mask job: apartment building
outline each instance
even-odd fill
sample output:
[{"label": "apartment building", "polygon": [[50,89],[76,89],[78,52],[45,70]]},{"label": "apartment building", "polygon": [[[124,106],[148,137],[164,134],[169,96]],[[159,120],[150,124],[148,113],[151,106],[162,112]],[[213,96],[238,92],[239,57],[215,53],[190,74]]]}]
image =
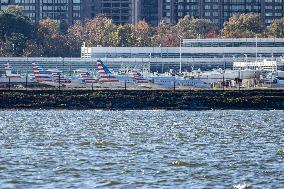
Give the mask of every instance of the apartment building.
[{"label": "apartment building", "polygon": [[[86,15],[87,18],[91,18],[96,16],[98,15],[102,15],[107,17],[113,20],[114,23],[119,24],[132,23],[134,11],[132,10],[135,2],[134,0],[89,0],[89,5],[84,4],[83,8],[88,12],[88,15]],[[88,6],[91,7],[88,11]]]},{"label": "apartment building", "polygon": [[21,6],[23,9],[25,14],[31,18],[34,22],[38,22],[41,19],[49,18],[66,21],[69,25],[78,20],[83,20],[92,18],[98,15],[102,15],[112,19],[115,24],[134,23],[142,19],[153,25],[157,25],[162,19],[170,23],[177,23],[179,19],[187,15],[197,18],[211,19],[217,26],[222,27],[223,23],[235,14],[246,13],[255,13],[260,15],[263,22],[267,25],[271,23],[273,19],[282,18],[284,15],[284,0],[0,0],[0,9],[3,10],[8,5],[12,4]]},{"label": "apartment building", "polygon": [[[176,13],[176,17],[175,22],[186,15],[195,16],[193,17],[200,18],[209,19],[214,22],[217,26],[222,27],[223,23],[227,20],[232,16],[236,14],[245,13],[255,13],[260,15],[263,22],[267,25],[271,24],[272,20],[275,19],[282,18],[284,14],[284,0],[176,0],[177,5]],[[171,8],[174,9],[174,7]]]},{"label": "apartment building", "polygon": [[9,5],[16,5],[20,6],[23,10],[24,14],[29,17],[30,17],[33,22],[38,22],[39,20],[49,18],[66,22],[69,25],[74,23],[75,21],[83,19],[82,14],[82,0],[0,0],[0,10],[6,9],[5,8]]}]

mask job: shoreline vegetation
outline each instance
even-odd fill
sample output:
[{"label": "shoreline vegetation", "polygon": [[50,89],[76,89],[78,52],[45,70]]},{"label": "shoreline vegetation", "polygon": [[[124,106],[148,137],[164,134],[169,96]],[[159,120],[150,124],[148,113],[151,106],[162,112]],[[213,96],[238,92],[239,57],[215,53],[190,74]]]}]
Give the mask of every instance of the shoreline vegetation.
[{"label": "shoreline vegetation", "polygon": [[34,23],[26,16],[21,8],[17,6],[7,6],[6,9],[0,11],[0,57],[80,57],[81,44],[85,43],[87,47],[95,47],[99,46],[108,47],[180,47],[180,39],[213,38],[252,38],[256,37],[263,38],[283,38],[284,34],[283,30],[284,18],[273,20],[271,24],[266,26],[259,15],[251,13],[234,15],[227,20],[221,28],[211,21],[206,19],[200,19],[188,16],[181,19],[175,24],[170,24],[163,20],[156,26],[151,25],[143,20],[141,20],[134,24],[115,25],[111,19],[101,16],[81,22],[77,22],[72,25],[68,25],[63,21],[60,22],[55,20],[47,19],[40,20],[38,23]]},{"label": "shoreline vegetation", "polygon": [[10,91],[6,90],[0,90],[0,109],[61,109],[79,110],[92,109],[115,110],[154,110],[158,109],[169,110],[249,110],[284,110],[284,90],[276,89],[265,89],[261,90],[205,90],[127,90],[64,90],[60,91],[56,90],[14,90]]}]

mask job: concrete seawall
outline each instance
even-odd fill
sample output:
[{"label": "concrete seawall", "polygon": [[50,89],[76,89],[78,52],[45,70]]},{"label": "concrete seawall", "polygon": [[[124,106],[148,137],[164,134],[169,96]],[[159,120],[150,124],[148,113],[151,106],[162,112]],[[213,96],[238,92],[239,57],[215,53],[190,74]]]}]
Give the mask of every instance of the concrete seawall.
[{"label": "concrete seawall", "polygon": [[255,90],[233,91],[216,91],[212,90],[204,91],[152,91],[144,90],[135,91],[113,90],[85,91],[87,90],[57,91],[52,90],[28,91],[23,91],[19,90],[15,91],[6,91],[2,90],[0,93],[0,109],[120,109],[124,110],[141,109],[155,109],[178,110],[200,110],[223,109],[249,109],[270,110],[274,109],[279,110],[284,110],[284,90]]}]

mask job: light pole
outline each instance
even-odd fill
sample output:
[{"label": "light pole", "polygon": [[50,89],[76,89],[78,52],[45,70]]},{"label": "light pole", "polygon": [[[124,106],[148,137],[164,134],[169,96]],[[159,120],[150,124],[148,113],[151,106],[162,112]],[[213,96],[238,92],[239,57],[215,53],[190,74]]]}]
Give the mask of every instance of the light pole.
[{"label": "light pole", "polygon": [[12,44],[13,56],[15,56],[15,44],[14,43]]},{"label": "light pole", "polygon": [[[26,76],[25,87],[27,91],[28,89],[28,69],[26,69]],[[27,66],[29,62],[28,56],[26,59]]]},{"label": "light pole", "polygon": [[223,54],[223,69],[225,70],[226,69],[226,65],[225,56]]},{"label": "light pole", "polygon": [[225,89],[225,68],[223,71],[223,79],[222,86],[224,92]]},{"label": "light pole", "polygon": [[223,83],[222,81],[223,92],[225,89],[225,74],[226,66],[225,57],[223,54]]},{"label": "light pole", "polygon": [[182,38],[180,35],[180,46],[179,50],[180,54],[180,67],[179,72],[181,75],[182,71]]},{"label": "light pole", "polygon": [[234,55],[232,55],[233,61],[234,63],[235,61],[236,56]]},{"label": "light pole", "polygon": [[151,70],[151,51],[149,54],[149,59],[148,66],[149,72],[151,72],[150,68]]},{"label": "light pole", "polygon": [[247,54],[244,54],[246,62],[247,63],[248,62],[248,58]]},{"label": "light pole", "polygon": [[258,39],[257,34],[255,38],[256,42],[256,63],[258,60]]}]

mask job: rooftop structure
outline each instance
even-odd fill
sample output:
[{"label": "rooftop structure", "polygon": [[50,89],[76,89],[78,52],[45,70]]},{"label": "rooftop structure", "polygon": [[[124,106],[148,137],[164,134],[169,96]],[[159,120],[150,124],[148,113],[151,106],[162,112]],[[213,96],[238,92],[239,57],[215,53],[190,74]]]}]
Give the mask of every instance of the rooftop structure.
[{"label": "rooftop structure", "polygon": [[265,59],[261,61],[257,61],[247,62],[249,61],[241,62],[234,62],[233,65],[233,69],[236,70],[241,70],[250,69],[259,70],[275,72],[277,71],[277,62],[275,61],[270,61]]},{"label": "rooftop structure", "polygon": [[257,47],[255,46],[262,47],[284,47],[284,39],[280,38],[218,38],[210,39],[212,38],[208,39],[184,39],[183,42],[183,46],[186,47]]},{"label": "rooftop structure", "polygon": [[282,64],[282,59],[284,52],[284,39],[263,39],[250,38],[246,39],[184,39],[182,43],[182,47],[105,47],[87,47],[83,46],[81,50],[81,58],[94,58],[107,60],[110,64],[120,62],[130,65],[139,63],[144,64],[148,62],[153,65],[152,68],[162,71],[173,69],[178,70],[179,66],[182,65],[182,70],[190,70],[192,67],[205,69],[220,68],[233,68],[233,62],[240,61],[256,61],[265,59],[272,60],[270,59],[277,60],[278,64]]}]

